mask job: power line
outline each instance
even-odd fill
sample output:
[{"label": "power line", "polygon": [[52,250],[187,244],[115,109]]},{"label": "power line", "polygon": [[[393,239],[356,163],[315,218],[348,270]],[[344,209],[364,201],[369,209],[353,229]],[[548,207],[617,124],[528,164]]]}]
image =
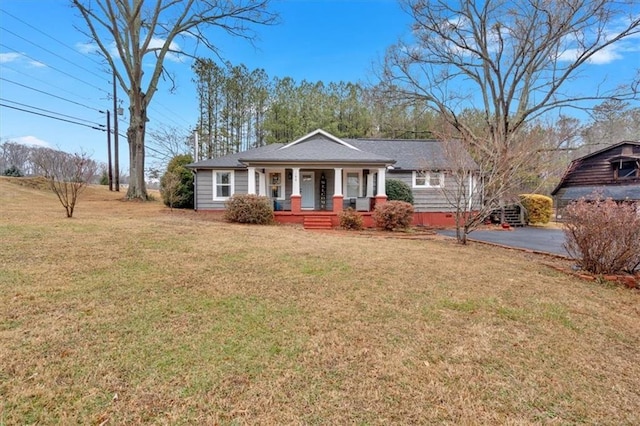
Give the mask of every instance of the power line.
[{"label": "power line", "polygon": [[[78,98],[88,100],[92,100],[91,98],[87,98],[77,94],[69,91],[59,86],[54,85],[49,82],[39,78],[33,76],[28,74],[24,74],[23,76],[39,82],[52,87],[56,89]],[[11,70],[19,74],[23,72],[12,67],[7,65],[3,65],[4,68]]]},{"label": "power line", "polygon": [[[39,48],[61,59],[64,61],[93,75],[100,78],[100,76],[93,71],[86,68],[50,50],[24,37],[19,35],[8,29],[4,28],[3,31],[7,32],[25,41],[30,44]],[[27,57],[27,55],[23,55]],[[50,67],[54,69],[56,68]],[[15,52],[18,53],[20,52]]]},{"label": "power line", "polygon": [[54,70],[74,79],[94,88],[107,94],[110,94],[101,88],[93,84],[78,78],[71,74],[61,70],[44,62],[34,58],[26,54],[20,52],[0,42],[0,46],[13,52],[23,56],[30,59],[35,62],[44,64],[48,67]]},{"label": "power line", "polygon": [[[99,65],[103,66],[104,64],[90,57],[83,55],[79,52],[60,40],[44,32],[40,29],[19,18],[12,14],[1,8],[0,9],[1,12],[13,18],[34,30],[43,35],[55,41],[59,44],[71,51],[88,59]],[[3,29],[6,30],[6,28]]]},{"label": "power line", "polygon": [[78,105],[91,110],[99,112],[99,110],[80,103],[46,92],[26,85],[7,79],[3,77],[0,77],[0,80],[5,81],[37,92],[56,98],[63,100],[70,103]]},{"label": "power line", "polygon": [[[8,102],[13,104],[22,106],[28,108],[45,112],[58,115],[59,116],[68,118],[93,124],[96,124],[93,121],[85,119],[64,114],[49,110],[30,105],[26,104],[0,97],[0,101]],[[104,127],[104,125],[100,125],[98,126]]]},{"label": "power line", "polygon": [[0,107],[4,107],[24,112],[44,117],[77,125],[90,128],[95,130],[102,131],[107,131],[101,128],[70,120],[65,119],[36,112],[0,103]]}]

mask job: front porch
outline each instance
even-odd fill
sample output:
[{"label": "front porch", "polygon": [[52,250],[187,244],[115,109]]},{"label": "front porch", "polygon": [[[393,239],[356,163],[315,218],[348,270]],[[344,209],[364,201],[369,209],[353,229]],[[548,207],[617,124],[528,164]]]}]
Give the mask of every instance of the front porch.
[{"label": "front porch", "polygon": [[361,167],[334,167],[330,168],[296,167],[262,167],[252,165],[248,167],[247,193],[269,197],[272,201],[276,220],[281,223],[293,223],[302,224],[309,228],[316,227],[334,227],[339,225],[338,214],[349,207],[361,213],[365,221],[365,226],[373,226],[372,213],[375,205],[386,202],[385,184],[386,171],[384,167],[369,168]]}]

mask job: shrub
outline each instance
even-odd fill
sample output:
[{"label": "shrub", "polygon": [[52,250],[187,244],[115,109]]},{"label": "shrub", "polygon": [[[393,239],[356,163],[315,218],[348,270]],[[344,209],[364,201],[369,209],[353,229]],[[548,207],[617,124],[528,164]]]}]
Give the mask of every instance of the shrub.
[{"label": "shrub", "polygon": [[254,224],[270,224],[274,222],[274,215],[271,200],[267,197],[250,194],[235,194],[226,203],[225,219],[230,222]]},{"label": "shrub", "polygon": [[13,177],[23,177],[23,173],[20,170],[20,169],[15,166],[11,166],[5,170],[3,174],[4,176]]},{"label": "shrub", "polygon": [[638,207],[628,203],[619,204],[609,199],[603,200],[600,196],[592,201],[582,199],[569,205],[565,210],[564,215],[566,222],[565,232],[566,238],[565,246],[570,255],[577,260],[580,267],[589,272],[596,274],[611,274],[625,271],[631,272],[640,265],[640,216],[636,210]]},{"label": "shrub", "polygon": [[383,204],[376,205],[372,216],[377,226],[382,229],[391,231],[395,229],[407,229],[411,224],[413,216],[413,206],[409,203],[402,201],[393,201],[388,201]]},{"label": "shrub", "polygon": [[172,208],[193,208],[194,204],[194,180],[192,172],[184,166],[192,162],[191,155],[186,154],[184,155],[178,155],[172,158],[168,165],[165,173],[160,180],[160,190],[164,204]]},{"label": "shrub", "polygon": [[527,223],[541,223],[545,224],[549,222],[553,213],[553,202],[550,197],[538,194],[520,194],[520,201],[527,213]]},{"label": "shrub", "polygon": [[101,175],[99,183],[101,185],[109,185],[109,179],[108,174],[106,170],[104,170]]},{"label": "shrub", "polygon": [[350,230],[362,230],[364,226],[364,221],[362,216],[356,212],[353,208],[350,207],[344,210],[339,214],[339,218],[340,226],[345,229]]},{"label": "shrub", "polygon": [[412,204],[414,203],[413,193],[409,185],[401,180],[393,179],[389,179],[385,181],[386,194],[388,201],[403,201]]}]

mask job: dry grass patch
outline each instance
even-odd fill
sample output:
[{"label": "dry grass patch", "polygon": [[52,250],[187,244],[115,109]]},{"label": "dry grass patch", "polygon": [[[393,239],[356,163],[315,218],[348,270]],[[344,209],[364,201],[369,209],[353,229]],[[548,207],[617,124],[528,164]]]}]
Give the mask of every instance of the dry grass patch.
[{"label": "dry grass patch", "polygon": [[640,366],[637,361],[640,331],[638,292],[578,280],[541,265],[536,256],[479,245],[463,247],[447,241],[412,240],[311,233],[295,227],[230,225],[192,212],[171,213],[158,202],[128,203],[101,187],[91,187],[78,202],[77,218],[67,219],[52,193],[0,181],[0,424],[127,424],[131,423],[200,424],[348,423],[369,424],[405,423],[499,424],[569,423],[640,424]]}]

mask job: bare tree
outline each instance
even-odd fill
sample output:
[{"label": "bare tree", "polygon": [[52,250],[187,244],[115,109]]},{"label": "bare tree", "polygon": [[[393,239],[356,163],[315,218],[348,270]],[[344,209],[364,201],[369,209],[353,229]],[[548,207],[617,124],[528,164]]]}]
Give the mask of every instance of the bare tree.
[{"label": "bare tree", "polygon": [[162,125],[153,130],[149,130],[149,140],[146,148],[150,151],[148,156],[152,161],[147,171],[150,177],[155,178],[159,177],[161,170],[165,169],[170,160],[176,156],[191,153],[193,141],[188,134],[175,127]]},{"label": "bare tree", "polygon": [[32,151],[32,160],[47,179],[51,190],[54,192],[65,209],[67,218],[72,218],[79,195],[94,178],[98,167],[97,163],[93,160],[85,153],[79,153],[71,154],[47,148],[39,148]]},{"label": "bare tree", "polygon": [[[121,87],[126,91],[129,98],[129,114],[130,118],[127,134],[129,144],[130,178],[127,194],[128,199],[148,199],[144,177],[145,159],[145,137],[148,107],[158,87],[159,80],[162,76],[171,77],[165,70],[164,61],[171,55],[181,55],[194,56],[178,48],[175,40],[182,36],[191,38],[216,53],[217,49],[204,32],[209,28],[218,28],[231,35],[253,40],[256,36],[250,31],[249,24],[274,24],[275,16],[267,11],[268,0],[72,0],[72,4],[79,10],[88,28],[88,35],[98,46],[100,53],[107,60]],[[144,78],[144,68],[149,69],[149,54],[155,58],[149,76]]]},{"label": "bare tree", "polygon": [[[638,95],[639,81],[630,81],[611,90],[605,90],[602,82],[590,82],[584,93],[569,93],[567,83],[579,77],[586,65],[598,55],[640,33],[640,19],[633,1],[591,0],[494,0],[479,2],[472,0],[403,0],[405,8],[413,18],[413,40],[409,43],[400,43],[388,49],[382,81],[391,89],[389,93],[404,99],[421,101],[426,108],[434,110],[450,125],[483,167],[485,194],[495,191],[503,196],[512,195],[518,182],[512,178],[519,173],[521,163],[535,160],[537,150],[524,149],[529,142],[527,124],[550,112],[565,108],[587,108],[591,102],[614,98],[631,99]],[[481,110],[481,126],[464,115],[467,109]]]},{"label": "bare tree", "polygon": [[30,155],[32,148],[28,146],[10,141],[4,141],[0,146],[0,173],[4,172],[8,169],[13,168],[19,170],[23,174],[31,173]]}]

